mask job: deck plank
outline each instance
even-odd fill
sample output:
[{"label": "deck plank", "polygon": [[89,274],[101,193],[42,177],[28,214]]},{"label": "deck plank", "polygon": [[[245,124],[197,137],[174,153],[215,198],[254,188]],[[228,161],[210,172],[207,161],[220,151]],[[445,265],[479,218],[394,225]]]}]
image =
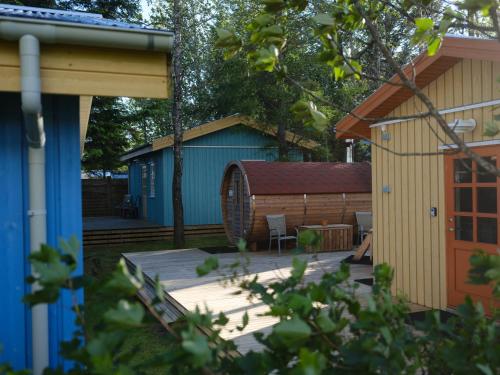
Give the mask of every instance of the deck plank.
[{"label": "deck plank", "polygon": [[[251,334],[258,331],[268,332],[277,321],[274,317],[262,316],[267,310],[267,306],[257,301],[248,301],[247,294],[233,295],[238,287],[220,284],[221,275],[213,274],[198,278],[195,270],[205,259],[211,255],[198,249],[183,249],[181,250],[171,250],[123,254],[129,264],[132,263],[135,267],[140,266],[145,276],[154,281],[157,274],[165,292],[186,310],[193,310],[198,306],[203,310],[205,306],[215,313],[224,312],[230,320],[225,330],[221,332],[222,338],[234,340],[240,352],[244,353],[250,350],[258,350],[260,346]],[[251,276],[258,274],[260,281],[266,284],[276,281],[281,278],[289,276],[291,269],[292,255],[286,255],[278,256],[276,252],[249,253],[251,259],[248,269]],[[331,271],[339,268],[341,260],[353,252],[317,253],[316,258],[311,254],[303,254],[298,257],[309,260],[309,265],[306,271],[305,282],[319,281],[325,270]],[[365,265],[351,265],[351,279],[357,279],[370,277],[372,267]],[[219,259],[220,266],[229,265],[238,259],[241,255],[234,253],[216,255]],[[250,321],[247,327],[241,332],[234,328],[241,323],[245,311],[249,315]],[[372,288],[361,284],[358,292],[361,296],[369,294]]]}]

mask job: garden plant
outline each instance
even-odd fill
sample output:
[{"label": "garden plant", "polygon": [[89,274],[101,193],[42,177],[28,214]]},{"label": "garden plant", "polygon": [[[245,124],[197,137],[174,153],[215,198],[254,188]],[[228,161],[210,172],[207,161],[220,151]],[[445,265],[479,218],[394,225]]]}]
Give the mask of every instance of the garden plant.
[{"label": "garden plant", "polygon": [[[408,321],[409,308],[403,296],[394,298],[389,290],[394,272],[385,264],[375,266],[373,292],[363,304],[356,293],[357,284],[349,282],[349,267],[346,263],[333,272],[326,271],[319,282],[304,282],[304,274],[308,266],[305,260],[294,256],[290,275],[269,285],[261,283],[257,276],[247,275],[246,266],[250,260],[244,249],[245,243],[240,244],[240,260],[225,268],[219,267],[217,257],[209,257],[196,269],[199,275],[217,272],[222,275],[221,282],[237,283],[241,292],[268,306],[267,313],[279,319],[269,334],[254,334],[263,348],[240,356],[234,343],[220,338],[219,333],[228,322],[227,316],[200,309],[189,313],[181,320],[167,326],[168,342],[160,355],[146,361],[136,354],[136,348],[125,348],[128,329],[142,326],[147,310],[155,314],[155,305],[163,300],[163,291],[158,283],[155,299],[145,306],[136,300],[136,294],[144,284],[140,271],[135,275],[130,274],[123,258],[112,273],[101,279],[72,275],[76,268],[77,240],[62,243],[59,250],[44,245],[39,252],[32,255],[31,260],[36,276],[30,278],[30,282],[39,284],[40,289],[24,298],[30,306],[40,303],[54,303],[62,293],[78,293],[81,288],[89,288],[100,295],[102,303],[87,308],[100,310],[99,318],[87,323],[85,307],[76,303],[73,307],[78,328],[70,341],[60,343],[60,352],[69,362],[68,368],[47,369],[45,374],[147,374],[150,369],[158,369],[167,374],[360,374],[497,374],[500,370],[500,340],[499,311],[493,308],[493,317],[486,316],[481,304],[468,299],[456,311],[457,316],[443,323],[437,311],[428,312],[425,321],[415,326]],[[500,297],[500,258],[479,252],[471,258],[470,282],[493,285],[496,300]],[[306,234],[300,240],[301,246],[312,245],[318,240],[313,234]],[[0,374],[23,374],[27,371],[14,372],[6,363],[0,367]],[[249,319],[246,314],[237,329],[244,329]]]}]

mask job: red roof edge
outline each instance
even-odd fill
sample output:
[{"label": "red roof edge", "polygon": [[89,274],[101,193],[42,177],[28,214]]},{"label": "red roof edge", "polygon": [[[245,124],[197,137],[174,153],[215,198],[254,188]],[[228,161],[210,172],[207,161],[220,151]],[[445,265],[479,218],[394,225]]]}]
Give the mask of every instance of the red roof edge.
[{"label": "red roof edge", "polygon": [[244,177],[250,195],[278,195],[301,194],[325,194],[348,193],[371,193],[371,166],[369,162],[357,163],[307,162],[278,162],[256,161],[235,161],[228,163],[224,172],[225,177],[234,168],[240,169]]},{"label": "red roof edge", "polygon": [[[423,88],[436,79],[447,70],[463,59],[476,59],[500,62],[500,45],[499,41],[474,38],[447,36],[443,40],[440,50],[433,56],[428,56],[426,51],[421,54],[403,69],[409,77],[413,74],[412,70],[415,69],[417,87]],[[409,89],[385,83],[352,111],[354,114],[360,117],[382,118],[413,95]],[[371,134],[368,122],[348,114],[336,124],[336,138],[370,138]],[[394,83],[401,83],[400,77],[395,75],[389,80]]]}]

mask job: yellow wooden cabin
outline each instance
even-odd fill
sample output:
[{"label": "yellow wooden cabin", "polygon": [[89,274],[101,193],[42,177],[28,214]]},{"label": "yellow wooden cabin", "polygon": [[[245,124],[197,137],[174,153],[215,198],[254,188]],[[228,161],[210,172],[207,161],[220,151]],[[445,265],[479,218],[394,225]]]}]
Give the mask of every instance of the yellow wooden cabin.
[{"label": "yellow wooden cabin", "polygon": [[[461,154],[453,151],[454,146],[439,128],[435,120],[427,118],[419,119],[384,121],[369,123],[348,115],[337,124],[337,136],[341,138],[369,138],[372,142],[372,180],[374,227],[373,252],[375,264],[386,262],[395,269],[393,292],[404,293],[411,302],[435,308],[453,308],[463,301],[466,293],[488,305],[492,302],[490,288],[474,286],[467,283],[468,260],[473,250],[479,248],[495,254],[500,244],[500,178],[472,172],[477,166]],[[413,61],[417,84],[443,114],[450,126],[459,125],[453,130],[460,133],[467,145],[500,167],[500,134],[490,137],[484,135],[485,127],[500,110],[500,45],[497,41],[458,37],[446,37],[438,53],[431,57],[424,53]],[[426,110],[423,104],[408,90],[399,86],[384,84],[352,112],[366,118],[409,116]],[[408,155],[413,153],[428,154],[424,156]],[[411,75],[412,66],[405,69]],[[392,151],[384,151],[379,145]]]}]

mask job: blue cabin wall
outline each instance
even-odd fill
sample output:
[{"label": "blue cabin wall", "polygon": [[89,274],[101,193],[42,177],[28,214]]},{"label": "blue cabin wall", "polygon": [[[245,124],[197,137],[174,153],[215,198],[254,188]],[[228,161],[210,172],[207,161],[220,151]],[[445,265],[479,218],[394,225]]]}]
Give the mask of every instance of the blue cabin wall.
[{"label": "blue cabin wall", "polygon": [[[0,178],[3,182],[0,186],[0,194],[4,204],[0,212],[0,262],[2,269],[0,276],[0,348],[0,363],[9,362],[17,369],[31,367],[31,317],[30,310],[20,300],[30,290],[24,279],[30,274],[30,265],[27,259],[29,252],[29,225],[27,217],[28,204],[27,149],[23,127],[20,98],[19,94],[9,93],[0,93]],[[79,97],[65,96],[43,96],[44,120],[47,139],[46,147],[47,243],[57,247],[60,238],[68,238],[74,234],[81,243],[82,231],[80,169],[79,122]],[[69,293],[64,293],[56,304],[49,306],[49,331],[50,363],[52,367],[69,364],[63,362],[59,354],[59,342],[71,338],[74,328],[74,315],[71,309],[72,299]],[[83,259],[80,251],[78,273],[82,273]],[[79,302],[83,302],[83,293],[78,293]]]},{"label": "blue cabin wall", "polygon": [[[139,217],[154,223],[163,225],[163,209],[165,196],[163,182],[164,168],[163,151],[158,151],[148,154],[147,156],[131,162],[129,165],[129,192],[139,207]],[[147,196],[147,208],[146,206],[147,215],[143,216],[142,189],[142,166],[146,167],[148,177],[146,182]],[[155,193],[153,197],[151,194],[151,173],[153,168],[156,175],[155,182]]]},{"label": "blue cabin wall", "polygon": [[[273,161],[278,159],[278,150],[276,139],[259,131],[243,125],[239,125],[184,142],[183,152],[183,200],[185,225],[222,224],[222,216],[220,204],[220,186],[225,166],[232,160],[262,160]],[[163,197],[160,218],[156,209],[153,215],[148,215],[148,219],[156,223],[168,226],[173,226],[172,192],[173,160],[173,152],[171,147],[162,150],[144,155],[129,165],[129,179],[130,193],[140,197],[141,182],[140,165],[146,163],[152,158],[157,158],[157,154],[162,154],[162,176],[158,175],[156,180]],[[291,161],[303,161],[303,155],[299,148],[291,148],[289,155]]]}]

